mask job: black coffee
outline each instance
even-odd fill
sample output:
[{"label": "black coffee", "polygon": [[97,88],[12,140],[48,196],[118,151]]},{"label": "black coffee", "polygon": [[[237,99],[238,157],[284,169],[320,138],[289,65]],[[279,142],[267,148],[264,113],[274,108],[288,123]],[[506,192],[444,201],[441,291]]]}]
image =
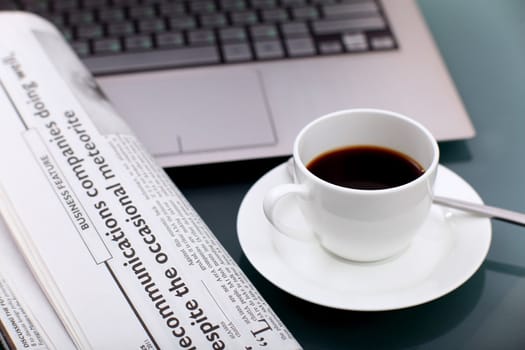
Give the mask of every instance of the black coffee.
[{"label": "black coffee", "polygon": [[410,157],[404,154],[394,150],[382,147],[372,146],[350,146],[344,148],[336,149],[325,153],[312,160],[307,166],[310,171],[317,176],[322,179],[333,184],[350,188],[371,190],[391,188],[405,184],[413,180],[422,175],[425,171],[423,167],[416,161]]}]

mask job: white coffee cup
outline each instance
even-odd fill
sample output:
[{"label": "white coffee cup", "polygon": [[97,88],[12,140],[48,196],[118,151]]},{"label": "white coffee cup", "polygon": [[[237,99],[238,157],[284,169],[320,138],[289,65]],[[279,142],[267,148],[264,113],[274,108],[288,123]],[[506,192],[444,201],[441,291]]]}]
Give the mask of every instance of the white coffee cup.
[{"label": "white coffee cup", "polygon": [[[316,239],[325,249],[340,257],[351,260],[365,262],[381,260],[398,254],[408,246],[428,215],[432,204],[433,188],[439,161],[439,150],[436,140],[428,130],[419,123],[403,115],[389,111],[373,109],[353,109],[331,113],[313,121],[303,128],[295,139],[293,151],[293,183],[279,185],[270,190],[265,197],[263,205],[265,215],[277,230],[290,237],[302,240]],[[306,166],[314,159],[320,155],[333,150],[352,146],[377,146],[397,151],[413,159],[423,167],[424,173],[410,182],[394,187],[383,189],[357,189],[340,186],[323,180],[312,173]],[[295,196],[293,203],[300,208],[309,229],[300,229],[286,218],[279,216],[278,203],[285,204],[282,199],[289,196]]]}]

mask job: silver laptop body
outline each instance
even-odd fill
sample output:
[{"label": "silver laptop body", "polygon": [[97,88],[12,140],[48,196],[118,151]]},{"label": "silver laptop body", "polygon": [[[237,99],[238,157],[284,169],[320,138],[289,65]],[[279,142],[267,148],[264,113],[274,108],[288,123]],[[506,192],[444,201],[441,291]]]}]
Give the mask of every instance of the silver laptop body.
[{"label": "silver laptop body", "polygon": [[361,107],[387,109],[402,113],[421,122],[430,129],[438,140],[453,140],[473,137],[475,132],[431,35],[414,0],[382,1],[383,7],[399,45],[396,50],[339,55],[211,66],[98,76],[97,80],[118,111],[128,122],[145,145],[162,166],[175,166],[290,155],[294,137],[303,126],[313,119],[327,113],[343,109]]}]

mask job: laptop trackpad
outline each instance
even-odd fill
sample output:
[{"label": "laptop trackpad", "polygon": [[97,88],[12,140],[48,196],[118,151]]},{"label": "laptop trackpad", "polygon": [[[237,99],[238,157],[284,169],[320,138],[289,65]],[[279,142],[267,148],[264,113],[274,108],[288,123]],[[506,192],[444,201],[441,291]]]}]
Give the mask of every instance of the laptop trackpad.
[{"label": "laptop trackpad", "polygon": [[199,152],[222,149],[232,149],[274,144],[276,140],[275,134],[261,79],[255,70],[231,67],[231,69],[183,72],[179,71],[156,73],[148,73],[99,79],[100,84],[117,110],[126,120],[149,151],[155,155]]}]

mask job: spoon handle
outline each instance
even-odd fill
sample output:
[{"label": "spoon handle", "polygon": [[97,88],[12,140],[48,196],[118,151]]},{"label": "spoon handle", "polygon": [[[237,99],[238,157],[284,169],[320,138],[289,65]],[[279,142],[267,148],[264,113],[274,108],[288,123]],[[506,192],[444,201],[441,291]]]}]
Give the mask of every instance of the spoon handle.
[{"label": "spoon handle", "polygon": [[525,227],[525,214],[504,209],[495,207],[477,204],[472,203],[455,199],[442,197],[438,196],[434,196],[433,201],[436,204],[466,211],[475,213],[486,217],[490,217],[496,219],[520,225]]}]

